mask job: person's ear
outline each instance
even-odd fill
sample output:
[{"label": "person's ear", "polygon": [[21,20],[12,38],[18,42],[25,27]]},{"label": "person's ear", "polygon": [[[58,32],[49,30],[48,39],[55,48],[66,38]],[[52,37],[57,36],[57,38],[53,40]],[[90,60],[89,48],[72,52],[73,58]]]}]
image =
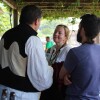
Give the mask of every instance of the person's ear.
[{"label": "person's ear", "polygon": [[39,24],[38,23],[38,19],[35,20],[35,25]]},{"label": "person's ear", "polygon": [[85,36],[85,31],[83,27],[82,26],[80,34],[81,36]]}]

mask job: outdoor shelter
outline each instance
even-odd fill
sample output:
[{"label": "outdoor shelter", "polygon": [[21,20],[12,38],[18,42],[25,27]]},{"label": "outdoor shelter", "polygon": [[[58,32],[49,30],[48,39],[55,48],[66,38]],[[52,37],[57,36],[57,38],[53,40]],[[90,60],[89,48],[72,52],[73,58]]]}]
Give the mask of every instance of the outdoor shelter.
[{"label": "outdoor shelter", "polygon": [[[33,4],[39,7],[39,9],[40,7],[43,13],[43,17],[46,18],[53,18],[51,19],[62,17],[79,17],[85,13],[93,13],[97,15],[98,16],[100,16],[100,0],[1,0],[4,2],[8,5],[10,6],[13,11],[13,16],[14,20],[13,21],[15,27],[18,23],[18,14],[20,14],[20,10],[23,9],[21,8],[28,4],[31,4],[29,5]],[[99,42],[99,38],[97,38],[98,43]]]},{"label": "outdoor shelter", "polygon": [[85,13],[94,13],[99,16],[100,14],[100,10],[99,12],[100,6],[100,0],[4,0],[2,1],[6,3],[13,9],[14,13],[13,11],[14,19],[14,25],[15,27],[18,23],[17,24],[18,16],[18,12],[20,12],[21,8],[26,5],[29,4],[33,4],[37,6],[42,9],[43,13],[43,17],[47,18],[48,17],[56,18],[59,17],[67,17],[69,16],[78,17]]}]

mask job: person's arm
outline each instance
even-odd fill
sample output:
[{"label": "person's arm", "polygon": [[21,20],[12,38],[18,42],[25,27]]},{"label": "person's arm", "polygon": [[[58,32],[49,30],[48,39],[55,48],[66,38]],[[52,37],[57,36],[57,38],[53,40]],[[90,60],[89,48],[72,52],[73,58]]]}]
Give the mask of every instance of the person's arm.
[{"label": "person's arm", "polygon": [[35,36],[31,36],[28,40],[25,46],[25,51],[28,57],[27,60],[28,58],[27,67],[27,72],[29,79],[34,87],[38,90],[40,91],[44,90],[48,88],[52,85],[53,80],[52,78],[53,74],[53,70],[52,67],[48,66],[47,60],[46,59],[45,54],[42,43],[41,42],[39,38]]},{"label": "person's arm", "polygon": [[65,84],[68,85],[72,83],[70,80],[72,71],[73,71],[77,64],[77,60],[78,62],[77,58],[74,53],[72,49],[68,52],[68,53],[65,60],[64,64],[60,72],[59,77],[61,79],[63,79]]},{"label": "person's arm", "polygon": [[47,52],[49,48],[49,42],[47,42],[46,45],[45,51]]},{"label": "person's arm", "polygon": [[63,65],[60,71],[59,75],[59,79],[63,80],[65,75],[67,74],[67,72],[65,68],[64,69],[64,65]]},{"label": "person's arm", "polygon": [[59,79],[64,81],[65,86],[66,85],[70,85],[72,83],[69,78],[70,78],[70,74],[69,73],[64,67],[63,65],[62,67],[59,74]]}]

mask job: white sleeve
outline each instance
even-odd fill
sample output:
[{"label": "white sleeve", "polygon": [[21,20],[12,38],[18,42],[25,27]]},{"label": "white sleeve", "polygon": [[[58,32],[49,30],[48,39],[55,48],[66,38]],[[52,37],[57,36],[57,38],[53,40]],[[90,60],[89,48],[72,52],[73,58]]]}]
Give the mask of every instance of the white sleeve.
[{"label": "white sleeve", "polygon": [[27,68],[27,72],[29,79],[30,80],[32,84],[37,90],[42,91],[48,88],[52,85],[53,79],[52,80],[53,75],[53,71],[52,67],[48,66],[48,63],[45,56],[45,51],[44,51],[42,43],[39,38],[35,36],[31,36],[27,41],[25,47],[25,53],[26,53],[28,57],[27,60],[28,58]]}]

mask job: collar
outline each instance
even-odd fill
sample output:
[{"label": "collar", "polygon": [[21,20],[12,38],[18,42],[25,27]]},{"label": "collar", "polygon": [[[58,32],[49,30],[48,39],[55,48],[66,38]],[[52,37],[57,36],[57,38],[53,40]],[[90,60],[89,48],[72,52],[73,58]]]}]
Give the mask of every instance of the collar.
[{"label": "collar", "polygon": [[19,26],[20,26],[22,30],[24,30],[25,33],[30,33],[36,36],[37,36],[38,33],[31,27],[27,24],[19,24]]}]

